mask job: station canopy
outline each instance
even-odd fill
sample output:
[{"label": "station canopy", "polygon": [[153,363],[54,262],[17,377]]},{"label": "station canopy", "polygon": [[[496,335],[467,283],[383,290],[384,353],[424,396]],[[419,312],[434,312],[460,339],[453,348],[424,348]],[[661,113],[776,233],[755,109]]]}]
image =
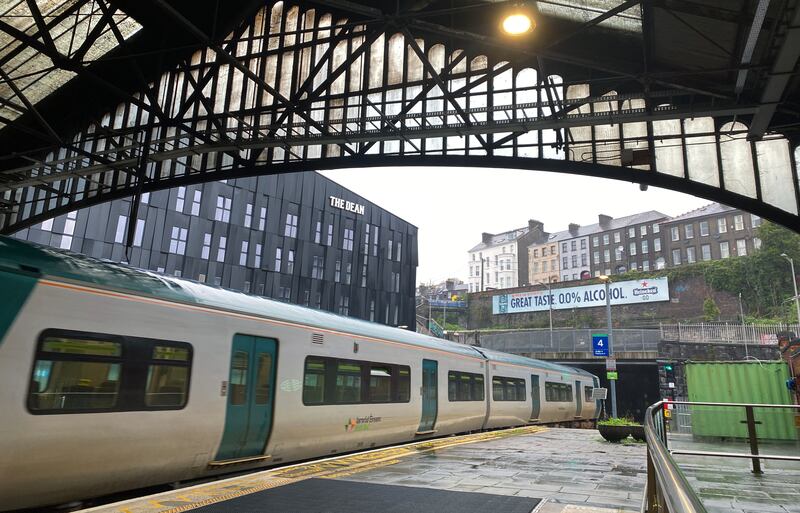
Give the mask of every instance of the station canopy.
[{"label": "station canopy", "polygon": [[[800,9],[794,0],[546,0],[533,1],[447,0],[332,0],[292,2],[181,0],[0,0],[0,230],[6,234],[75,208],[173,186],[254,174],[356,166],[410,164],[505,166],[579,173],[663,186],[742,207],[797,229],[800,195],[795,158],[800,114],[797,62],[800,52]],[[519,11],[532,18],[533,29],[517,37],[503,33],[502,20]]]}]

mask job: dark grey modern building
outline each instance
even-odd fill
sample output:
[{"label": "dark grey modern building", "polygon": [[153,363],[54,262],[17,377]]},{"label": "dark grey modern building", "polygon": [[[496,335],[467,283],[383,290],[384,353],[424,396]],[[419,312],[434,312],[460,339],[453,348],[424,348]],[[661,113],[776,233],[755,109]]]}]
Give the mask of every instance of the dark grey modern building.
[{"label": "dark grey modern building", "polygon": [[130,212],[130,200],[120,200],[69,213],[17,233],[14,237],[168,274],[394,326],[415,326],[414,298],[417,260],[417,228],[314,171],[230,180],[144,194],[135,224],[133,247],[127,252],[124,244]]}]

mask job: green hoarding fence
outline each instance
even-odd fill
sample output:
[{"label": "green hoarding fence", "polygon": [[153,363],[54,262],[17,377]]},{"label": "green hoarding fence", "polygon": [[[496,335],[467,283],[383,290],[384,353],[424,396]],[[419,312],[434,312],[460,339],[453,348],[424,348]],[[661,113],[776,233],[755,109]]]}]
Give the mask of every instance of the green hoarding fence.
[{"label": "green hoarding fence", "polygon": [[[781,361],[753,361],[749,362],[699,362],[687,363],[685,367],[689,402],[698,402],[776,404],[793,404],[791,395],[784,385],[789,376],[787,364]],[[742,421],[746,419],[744,407],[729,407],[691,406],[692,433],[696,436],[747,438],[747,427]],[[798,431],[794,426],[794,412],[790,409],[753,408],[757,424],[756,429],[759,440],[796,440]]]}]

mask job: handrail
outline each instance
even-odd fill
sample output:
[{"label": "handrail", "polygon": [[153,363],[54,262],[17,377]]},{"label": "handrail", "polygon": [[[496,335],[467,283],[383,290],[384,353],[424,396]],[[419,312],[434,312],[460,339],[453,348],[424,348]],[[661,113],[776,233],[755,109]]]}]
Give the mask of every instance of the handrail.
[{"label": "handrail", "polygon": [[660,401],[648,407],[644,419],[644,427],[647,445],[647,482],[645,495],[642,508],[642,513],[707,513],[705,508],[684,475],[671,456],[665,444],[655,427],[654,416],[663,410],[664,402]]}]

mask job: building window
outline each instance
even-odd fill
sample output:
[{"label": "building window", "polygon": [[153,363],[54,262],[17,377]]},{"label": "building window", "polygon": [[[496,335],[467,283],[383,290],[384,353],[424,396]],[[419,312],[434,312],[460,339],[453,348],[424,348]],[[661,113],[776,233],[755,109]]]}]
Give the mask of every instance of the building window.
[{"label": "building window", "polygon": [[374,226],[375,230],[374,229],[373,240],[373,256],[378,256],[379,246],[379,228],[378,226]]},{"label": "building window", "polygon": [[719,243],[720,253],[720,257],[724,259],[724,258],[728,258],[730,255],[729,247],[729,243],[726,241],[724,241]]},{"label": "building window", "polygon": [[287,273],[292,275],[294,268],[295,253],[294,250],[289,250],[287,256]]},{"label": "building window", "polygon": [[255,255],[254,264],[255,268],[259,269],[261,268],[262,246],[261,244],[256,244],[255,247]]},{"label": "building window", "polygon": [[649,271],[650,269],[650,267],[649,260],[644,260],[642,263],[642,270],[645,271]]},{"label": "building window", "polygon": [[262,232],[265,228],[267,212],[267,208],[265,207],[261,207],[260,209],[259,218],[259,222],[258,229]]},{"label": "building window", "polygon": [[694,263],[696,260],[695,251],[695,247],[687,247],[686,250],[686,259],[688,264]]},{"label": "building window", "polygon": [[400,274],[398,271],[396,274],[395,272],[394,292],[399,293],[400,291]]},{"label": "building window", "polygon": [[675,226],[674,226],[672,227],[671,228],[671,239],[672,241],[676,241],[680,240],[680,238],[679,227]]},{"label": "building window", "polygon": [[561,247],[562,252],[567,252],[568,250],[568,246],[566,242],[562,242]]},{"label": "building window", "polygon": [[753,240],[753,244],[754,250],[760,250],[761,248],[761,239],[757,237],[754,237]]},{"label": "building window", "polygon": [[221,236],[219,240],[218,250],[217,257],[217,262],[224,263],[225,259],[226,247],[227,240],[225,236]]},{"label": "building window", "polygon": [[402,249],[402,241],[398,241],[396,245],[396,261],[399,262],[401,261]]},{"label": "building window", "polygon": [[718,218],[717,223],[718,233],[726,233],[727,231],[727,222],[725,218]]},{"label": "building window", "polygon": [[229,222],[230,218],[231,208],[231,199],[220,195],[217,198],[217,203],[215,211],[215,221]]},{"label": "building window", "polygon": [[622,259],[622,248],[620,247],[616,247],[614,251],[614,257],[615,261],[618,261]]},{"label": "building window", "polygon": [[641,225],[640,228],[640,236],[646,236],[647,234],[647,225]]},{"label": "building window", "polygon": [[538,249],[534,249],[533,252],[533,256],[534,258],[538,258]]},{"label": "building window", "polygon": [[562,268],[564,269],[568,269],[568,258],[569,257],[565,256],[563,257],[562,258]]},{"label": "building window", "polygon": [[621,235],[620,232],[614,232],[614,241],[615,243],[619,243],[621,239]]},{"label": "building window", "polygon": [[116,228],[115,239],[115,243],[123,243],[127,224],[127,216],[119,215],[117,224]]},{"label": "building window", "polygon": [[281,286],[279,289],[279,295],[278,299],[283,302],[290,302],[291,298],[291,288],[289,287]]},{"label": "building window", "polygon": [[211,240],[212,236],[209,232],[204,234],[203,244],[201,252],[201,258],[208,261],[211,247]]},{"label": "building window", "polygon": [[702,260],[706,261],[711,260],[712,257],[711,252],[711,245],[709,244],[705,244],[701,246],[701,256]]},{"label": "building window", "polygon": [[641,251],[644,255],[645,254],[649,252],[649,244],[647,240],[645,239],[644,238],[641,242]]},{"label": "building window", "polygon": [[335,263],[335,271],[334,280],[337,284],[338,283],[340,282],[341,272],[341,262],[342,261],[338,260]]},{"label": "building window", "polygon": [[186,191],[186,187],[180,186],[177,190],[177,196],[175,210],[178,212],[183,212]]},{"label": "building window", "polygon": [[[363,246],[363,254],[368,256],[369,248],[370,226],[367,222],[364,226],[365,230]],[[474,253],[473,255],[473,261],[474,259]]]},{"label": "building window", "polygon": [[587,239],[581,239],[580,242],[580,248],[583,250],[585,250],[587,245]]},{"label": "building window", "polygon": [[142,204],[148,204],[149,202],[150,193],[148,192],[144,192],[146,193],[142,193],[141,198],[141,200],[140,200]]},{"label": "building window", "polygon": [[321,230],[322,222],[320,221],[316,221],[314,243],[319,244],[321,240]]},{"label": "building window", "polygon": [[191,216],[199,216],[201,203],[202,193],[200,190],[195,190],[193,193],[193,197],[191,209]]},{"label": "building window", "polygon": [[586,253],[582,253],[581,256],[581,266],[585,267],[586,266],[588,265],[587,260],[587,255]]},{"label": "building window", "polygon": [[602,260],[606,263],[610,262],[610,250],[606,249],[605,249],[603,253],[604,260]]},{"label": "building window", "polygon": [[635,227],[629,227],[628,234],[629,238],[635,238],[636,236],[636,232]]},{"label": "building window", "polygon": [[751,226],[754,228],[759,227],[762,223],[762,221],[760,217],[756,215],[752,214],[751,215]]},{"label": "building window", "polygon": [[276,247],[274,271],[279,272],[281,271],[282,255],[282,248],[280,247]]},{"label": "building window", "polygon": [[250,293],[251,286],[251,282],[249,281],[245,281],[243,291],[246,293]]},{"label": "building window", "polygon": [[240,255],[239,265],[242,266],[246,266],[247,260],[248,245],[248,241],[242,241]]},{"label": "building window", "polygon": [[366,287],[367,275],[367,266],[366,262],[362,265],[361,286],[362,287]]},{"label": "building window", "polygon": [[701,221],[699,224],[699,228],[700,236],[708,236],[709,234],[709,228],[708,221]]},{"label": "building window", "polygon": [[592,239],[592,246],[594,247],[598,247],[599,245],[599,238],[598,236],[594,236]]},{"label": "building window", "polygon": [[734,216],[734,228],[736,231],[743,230],[744,228],[743,215],[739,214],[738,214]]},{"label": "building window", "polygon": [[[387,259],[391,260],[392,259],[393,247],[393,241],[391,238],[388,242]],[[494,262],[495,266],[499,265],[498,264],[498,257],[499,256],[495,255]]]},{"label": "building window", "polygon": [[694,236],[694,228],[693,224],[686,224],[684,227],[685,234],[685,238],[688,239],[692,239]]},{"label": "building window", "polygon": [[77,215],[77,211],[74,211],[67,214],[64,228],[64,232],[61,239],[59,247],[62,249],[71,249],[72,242],[75,228],[76,224]]},{"label": "building window", "polygon": [[[351,228],[345,228],[343,232],[343,249],[348,251],[352,251],[353,249],[354,230]],[[391,242],[389,248],[391,253]]]},{"label": "building window", "polygon": [[352,267],[352,263],[347,263],[345,267],[344,282],[344,284],[348,285],[351,283]]},{"label": "building window", "polygon": [[252,220],[253,204],[247,202],[244,220],[244,227],[246,228],[250,228],[251,226]]},{"label": "building window", "polygon": [[672,264],[676,266],[681,264],[681,250],[679,249],[674,249],[672,252]]},{"label": "building window", "polygon": [[593,254],[593,260],[595,264],[601,263],[600,262],[600,255],[599,251],[594,251]]},{"label": "building window", "polygon": [[331,246],[332,245],[333,237],[333,224],[328,224],[327,229],[327,246]]},{"label": "building window", "polygon": [[169,252],[175,254],[184,255],[186,246],[187,236],[187,229],[183,228],[173,227],[171,233]]},{"label": "building window", "polygon": [[629,256],[635,256],[637,253],[637,245],[635,242],[631,242],[630,244],[629,242]]},{"label": "building window", "polygon": [[349,297],[343,296],[341,298],[340,296],[339,307],[339,314],[345,316],[349,315]]},{"label": "building window", "polygon": [[610,238],[609,234],[604,234],[603,237],[603,244],[606,245],[610,243]]},{"label": "building window", "polygon": [[284,232],[284,236],[295,238],[297,237],[298,216],[287,212]]},{"label": "building window", "polygon": [[577,267],[577,258],[578,258],[577,254],[573,254],[571,257],[571,261],[572,265],[573,268]]},{"label": "building window", "polygon": [[739,256],[743,256],[747,255],[747,251],[746,240],[744,239],[737,239],[736,241],[736,245],[737,255]]},{"label": "building window", "polygon": [[654,251],[656,252],[660,252],[661,250],[661,239],[659,238],[655,238],[654,240],[653,238]]},{"label": "building window", "polygon": [[134,238],[134,243],[133,241],[134,246],[141,247],[142,245],[145,226],[145,220],[137,219],[136,224]]},{"label": "building window", "polygon": [[313,256],[312,261],[312,278],[322,280],[324,277],[324,260],[322,256]]},{"label": "building window", "polygon": [[658,224],[653,224],[652,227],[652,232],[653,234],[657,234],[660,233],[660,225]]}]

